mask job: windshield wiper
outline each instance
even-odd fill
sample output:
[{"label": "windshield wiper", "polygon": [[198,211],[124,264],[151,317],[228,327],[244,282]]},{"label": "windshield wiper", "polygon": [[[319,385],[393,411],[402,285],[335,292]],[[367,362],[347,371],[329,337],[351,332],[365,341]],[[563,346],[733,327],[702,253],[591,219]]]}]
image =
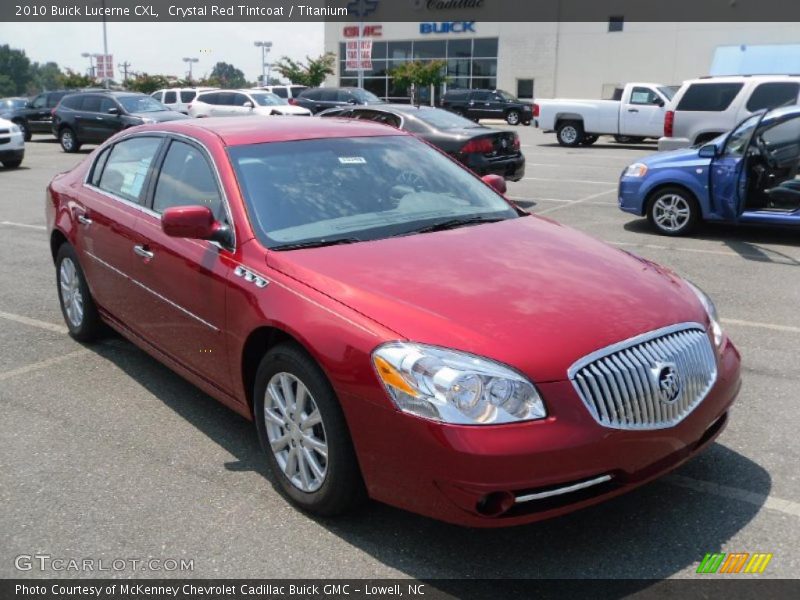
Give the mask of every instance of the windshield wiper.
[{"label": "windshield wiper", "polygon": [[271,250],[279,251],[321,247],[356,243],[364,241],[358,238],[337,238],[335,239],[323,239],[292,243],[285,244],[271,247]]},{"label": "windshield wiper", "polygon": [[430,225],[397,234],[399,236],[447,230],[469,225],[487,223],[492,223],[507,220],[507,217],[464,217],[451,219],[434,223]]}]

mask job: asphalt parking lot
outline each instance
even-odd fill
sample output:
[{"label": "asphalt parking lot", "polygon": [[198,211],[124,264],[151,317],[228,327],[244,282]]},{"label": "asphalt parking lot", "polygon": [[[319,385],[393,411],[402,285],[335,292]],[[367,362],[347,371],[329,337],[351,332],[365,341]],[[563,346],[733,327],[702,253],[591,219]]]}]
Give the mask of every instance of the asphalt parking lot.
[{"label": "asphalt parking lot", "polygon": [[619,211],[615,203],[616,180],[623,167],[656,148],[652,146],[622,146],[603,139],[591,148],[564,149],[535,129],[518,127],[527,161],[527,178],[509,186],[509,196],[531,210],[675,269],[715,297],[723,322],[743,354],[744,385],[726,431],[709,450],[668,477],[608,503],[550,521],[512,529],[469,531],[373,503],[357,514],[331,521],[312,519],[289,506],[271,486],[252,426],[119,337],[86,348],[68,337],[59,311],[43,213],[44,188],[51,177],[85,157],[91,147],[79,155],[66,155],[50,136],[34,136],[20,170],[0,170],[0,551],[0,577],[78,576],[73,572],[17,571],[13,563],[17,555],[42,553],[57,557],[193,559],[192,572],[120,572],[117,576],[268,577],[564,578],[577,577],[638,578],[692,577],[705,552],[767,552],[775,555],[762,577],[797,578],[800,531],[800,452],[797,357],[800,353],[800,238],[797,231],[720,226],[704,227],[689,239],[669,239],[651,233],[645,221]]}]

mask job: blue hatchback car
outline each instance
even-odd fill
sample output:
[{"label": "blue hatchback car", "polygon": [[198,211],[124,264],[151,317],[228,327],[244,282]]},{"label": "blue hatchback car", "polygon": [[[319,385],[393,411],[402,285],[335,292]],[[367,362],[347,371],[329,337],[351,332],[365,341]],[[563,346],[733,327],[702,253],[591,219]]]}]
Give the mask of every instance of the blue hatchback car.
[{"label": "blue hatchback car", "polygon": [[620,177],[618,207],[625,212],[646,217],[659,233],[674,236],[687,234],[700,220],[767,224],[800,225],[800,106],[791,106],[751,115],[730,132],[698,147],[656,154],[628,166]]}]

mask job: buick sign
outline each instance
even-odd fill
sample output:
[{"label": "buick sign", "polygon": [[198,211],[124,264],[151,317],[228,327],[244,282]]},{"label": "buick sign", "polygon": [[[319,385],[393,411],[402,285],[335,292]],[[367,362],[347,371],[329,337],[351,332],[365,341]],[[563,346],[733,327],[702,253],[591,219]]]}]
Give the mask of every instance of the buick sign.
[{"label": "buick sign", "polygon": [[420,23],[420,34],[445,33],[476,33],[475,26],[475,21],[446,21],[442,22],[426,22]]}]

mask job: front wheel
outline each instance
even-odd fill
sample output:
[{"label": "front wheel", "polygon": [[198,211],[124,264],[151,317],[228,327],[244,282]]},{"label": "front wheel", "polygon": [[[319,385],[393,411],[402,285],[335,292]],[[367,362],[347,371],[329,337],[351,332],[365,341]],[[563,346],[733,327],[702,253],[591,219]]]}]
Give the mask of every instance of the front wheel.
[{"label": "front wheel", "polygon": [[506,115],[506,122],[510,125],[514,126],[519,125],[521,119],[520,114],[518,110],[510,110]]},{"label": "front wheel", "polygon": [[3,161],[2,163],[5,168],[12,169],[18,168],[22,163],[22,159],[14,159],[16,160],[11,160]]},{"label": "front wheel", "polygon": [[556,132],[558,141],[561,146],[574,147],[580,145],[584,137],[583,127],[581,123],[577,121],[565,121],[560,123]]},{"label": "front wheel", "polygon": [[699,207],[693,196],[681,188],[665,188],[654,193],[648,205],[647,217],[650,223],[660,234],[670,236],[680,236],[689,233],[696,225],[700,218]]},{"label": "front wheel", "polygon": [[345,419],[332,387],[315,361],[296,345],[289,343],[279,345],[268,352],[262,360],[257,371],[254,389],[254,414],[260,442],[281,491],[295,504],[306,511],[325,516],[337,515],[352,509],[367,496]]},{"label": "front wheel", "polygon": [[88,288],[83,271],[80,266],[74,249],[69,243],[65,243],[60,246],[56,258],[56,265],[57,287],[62,314],[67,325],[70,335],[75,339],[82,342],[88,342],[97,338],[102,326],[97,310]]},{"label": "front wheel", "polygon": [[69,127],[63,127],[59,133],[59,141],[62,148],[65,152],[70,153],[77,152],[80,148],[81,144],[78,140],[73,130]]}]

